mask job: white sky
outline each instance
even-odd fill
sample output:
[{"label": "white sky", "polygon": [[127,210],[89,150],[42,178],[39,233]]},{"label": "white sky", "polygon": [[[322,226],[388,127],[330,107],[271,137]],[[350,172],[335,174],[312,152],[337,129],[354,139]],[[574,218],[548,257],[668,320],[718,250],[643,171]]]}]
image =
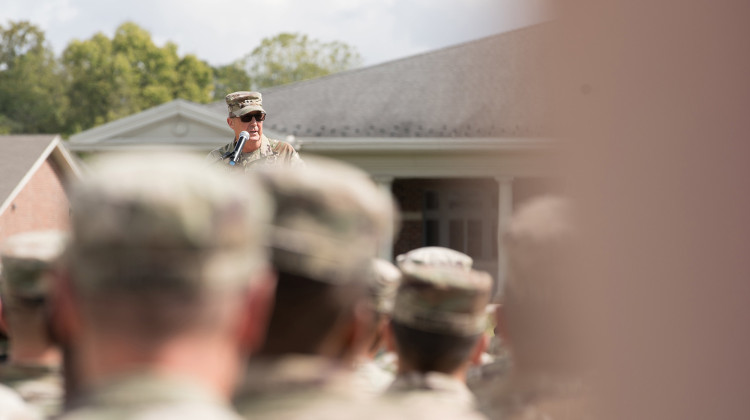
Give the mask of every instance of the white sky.
[{"label": "white sky", "polygon": [[60,53],[72,39],[86,40],[99,31],[111,37],[119,24],[129,20],[148,30],[158,46],[169,40],[178,45],[180,55],[191,53],[213,65],[227,64],[249,53],[263,38],[283,32],[300,32],[323,41],[340,40],[355,46],[363,56],[366,66],[471,40],[535,23],[543,18],[545,0],[117,0],[0,0],[0,25],[6,25],[9,20],[29,20],[43,30],[56,53]]}]

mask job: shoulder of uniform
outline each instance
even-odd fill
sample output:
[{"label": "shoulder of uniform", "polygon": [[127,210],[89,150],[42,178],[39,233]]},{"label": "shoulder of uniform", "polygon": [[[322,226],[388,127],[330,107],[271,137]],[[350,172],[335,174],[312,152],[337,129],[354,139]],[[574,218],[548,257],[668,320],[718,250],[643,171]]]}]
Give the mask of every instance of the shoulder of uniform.
[{"label": "shoulder of uniform", "polygon": [[290,153],[295,151],[294,147],[289,143],[280,140],[274,139],[269,139],[271,142],[271,147],[276,151],[283,153],[285,152]]}]

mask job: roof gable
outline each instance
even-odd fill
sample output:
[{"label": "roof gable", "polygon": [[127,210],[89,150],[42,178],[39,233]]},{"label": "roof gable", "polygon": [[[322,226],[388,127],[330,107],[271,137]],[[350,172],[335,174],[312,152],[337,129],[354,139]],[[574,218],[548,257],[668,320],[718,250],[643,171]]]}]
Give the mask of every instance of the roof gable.
[{"label": "roof gable", "polygon": [[2,214],[8,206],[22,189],[45,160],[52,158],[58,165],[66,176],[73,177],[80,177],[80,169],[63,145],[58,135],[9,135],[0,137],[0,214]]},{"label": "roof gable", "polygon": [[219,146],[232,136],[232,130],[227,126],[224,115],[203,106],[182,99],[178,99],[136,114],[116,120],[71,136],[70,145],[72,150],[92,150],[97,148],[120,147],[131,145],[143,145],[143,138],[149,138],[149,146],[175,146],[202,148]]}]

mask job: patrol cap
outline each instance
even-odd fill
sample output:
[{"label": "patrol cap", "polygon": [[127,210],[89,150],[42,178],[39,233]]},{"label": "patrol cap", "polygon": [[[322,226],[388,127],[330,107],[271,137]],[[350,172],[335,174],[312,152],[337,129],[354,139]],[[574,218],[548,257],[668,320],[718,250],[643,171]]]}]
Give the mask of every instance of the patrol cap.
[{"label": "patrol cap", "polygon": [[226,95],[225,99],[227,104],[230,117],[240,117],[250,112],[257,111],[265,113],[265,111],[262,106],[262,96],[260,92],[246,91],[238,91]]},{"label": "patrol cap", "polygon": [[376,257],[378,249],[389,237],[394,228],[396,217],[395,203],[390,195],[378,188],[365,172],[342,162],[320,158],[306,158],[304,167],[265,167],[253,172],[271,194],[276,204],[276,210],[272,224],[270,241],[273,263],[277,269],[309,278],[318,281],[337,284],[358,280],[365,282],[370,274],[371,259]]},{"label": "patrol cap", "polygon": [[17,298],[34,299],[45,298],[49,289],[48,278],[45,273],[63,252],[69,235],[63,231],[51,230],[22,233],[11,236],[5,240],[0,248],[0,254],[2,261],[2,284],[4,297],[10,299]]},{"label": "patrol cap", "polygon": [[409,327],[429,332],[460,336],[467,336],[479,334],[484,330],[486,323],[486,307],[489,302],[492,286],[492,277],[484,271],[468,270],[458,267],[444,267],[411,265],[402,270],[403,274],[402,281],[397,293],[391,318],[395,321]]},{"label": "patrol cap", "polygon": [[471,270],[473,263],[473,259],[467,255],[449,248],[433,246],[417,248],[397,257],[397,265],[402,268],[408,265],[427,266],[454,267],[466,270]]},{"label": "patrol cap", "polygon": [[376,258],[372,260],[372,267],[373,271],[370,280],[370,292],[377,311],[383,314],[391,314],[396,293],[401,280],[401,272],[397,267],[387,260],[380,258]]},{"label": "patrol cap", "polygon": [[260,186],[236,174],[225,172],[214,166],[206,166],[201,158],[189,154],[152,152],[147,154],[121,154],[101,157],[91,163],[89,175],[73,186],[71,196],[72,218],[72,236],[67,257],[71,267],[73,280],[80,289],[98,291],[119,290],[178,289],[188,291],[246,285],[255,270],[265,265],[264,234],[273,206]]}]

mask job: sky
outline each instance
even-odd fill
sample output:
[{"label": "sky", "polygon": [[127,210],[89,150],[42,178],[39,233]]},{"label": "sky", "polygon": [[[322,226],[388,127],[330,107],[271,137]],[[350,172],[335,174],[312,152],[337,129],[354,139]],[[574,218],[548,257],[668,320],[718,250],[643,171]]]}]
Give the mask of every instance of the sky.
[{"label": "sky", "polygon": [[131,21],[148,30],[158,46],[170,41],[176,44],[181,55],[192,54],[214,66],[227,64],[248,54],[262,39],[284,32],[299,32],[324,42],[343,41],[357,48],[367,66],[476,39],[536,23],[546,18],[544,6],[546,0],[117,0],[0,0],[0,25],[6,25],[8,21],[29,20],[43,30],[54,51],[59,55],[72,39],[86,40],[99,31],[110,37],[122,22]]}]

